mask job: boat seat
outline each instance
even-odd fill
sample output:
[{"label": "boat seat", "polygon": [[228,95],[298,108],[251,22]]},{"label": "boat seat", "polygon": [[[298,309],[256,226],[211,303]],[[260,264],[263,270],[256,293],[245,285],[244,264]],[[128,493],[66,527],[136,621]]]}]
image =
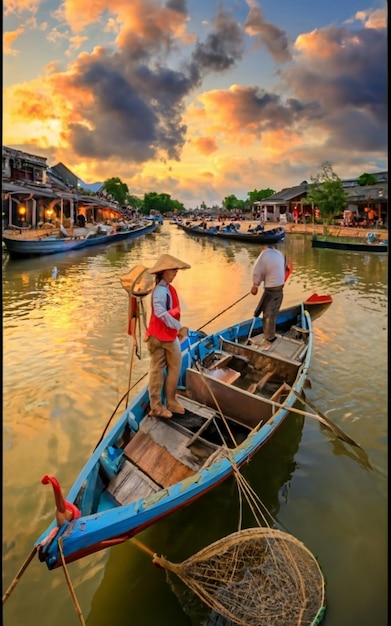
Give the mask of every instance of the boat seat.
[{"label": "boat seat", "polygon": [[220,367],[214,369],[208,370],[204,370],[204,373],[228,384],[231,384],[237,380],[241,376],[240,372],[239,372],[228,367]]}]

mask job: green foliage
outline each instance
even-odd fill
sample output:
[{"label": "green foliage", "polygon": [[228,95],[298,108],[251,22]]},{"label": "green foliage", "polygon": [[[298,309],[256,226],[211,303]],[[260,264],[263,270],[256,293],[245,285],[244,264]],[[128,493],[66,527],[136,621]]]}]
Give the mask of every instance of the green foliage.
[{"label": "green foliage", "polygon": [[361,186],[370,185],[376,184],[378,182],[377,177],[372,174],[364,172],[357,180],[357,184]]},{"label": "green foliage", "polygon": [[332,165],[328,162],[324,162],[321,167],[321,171],[315,177],[311,176],[312,183],[309,186],[309,191],[307,195],[306,202],[312,204],[318,208],[321,216],[325,222],[330,223],[334,215],[341,213],[346,206],[348,196],[342,185],[342,181],[333,170]]},{"label": "green foliage", "polygon": [[151,192],[144,194],[143,208],[142,212],[149,215],[152,210],[159,211],[162,215],[166,213],[173,212],[175,209],[180,210],[186,210],[183,204],[176,200],[171,199],[171,195],[164,193]]},{"label": "green foliage", "polygon": [[105,190],[114,200],[118,202],[121,206],[125,204],[128,193],[129,192],[127,184],[122,182],[119,177],[113,177],[104,181],[103,186]]},{"label": "green foliage", "polygon": [[143,207],[143,200],[139,198],[136,196],[129,194],[127,194],[126,200],[126,204],[130,206],[132,209],[141,210]]},{"label": "green foliage", "polygon": [[244,208],[245,206],[245,201],[238,199],[235,195],[231,194],[231,195],[225,197],[223,200],[222,204],[225,209],[230,210],[240,210]]},{"label": "green foliage", "polygon": [[251,204],[257,201],[260,201],[271,196],[275,193],[275,190],[271,189],[272,188],[269,188],[261,190],[254,189],[254,190],[247,193],[248,202]]}]

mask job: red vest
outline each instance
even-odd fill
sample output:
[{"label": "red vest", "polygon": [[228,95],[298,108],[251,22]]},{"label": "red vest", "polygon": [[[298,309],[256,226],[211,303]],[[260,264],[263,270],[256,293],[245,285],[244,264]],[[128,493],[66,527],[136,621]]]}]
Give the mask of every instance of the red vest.
[{"label": "red vest", "polygon": [[[153,336],[162,341],[172,341],[177,338],[178,334],[177,330],[173,328],[169,328],[164,322],[164,321],[156,316],[153,309],[153,297],[152,299],[152,308],[150,321],[146,333],[147,336]],[[176,291],[172,285],[168,285],[172,300],[172,309],[168,310],[169,314],[179,321],[180,317],[180,310],[179,299]]]}]

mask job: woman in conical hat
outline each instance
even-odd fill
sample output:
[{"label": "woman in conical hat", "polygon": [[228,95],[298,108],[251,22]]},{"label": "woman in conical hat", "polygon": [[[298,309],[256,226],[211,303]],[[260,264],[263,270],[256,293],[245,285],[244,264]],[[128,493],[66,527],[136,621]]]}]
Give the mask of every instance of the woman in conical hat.
[{"label": "woman in conical hat", "polygon": [[[176,393],[181,364],[181,350],[180,341],[187,336],[188,328],[181,325],[180,318],[180,305],[178,295],[171,283],[180,269],[189,269],[190,265],[168,254],[163,254],[148,271],[156,276],[156,284],[152,292],[150,320],[146,332],[147,347],[151,358],[150,363],[149,383],[150,411],[149,415],[158,417],[171,418],[173,413],[184,414],[186,409],[177,401]],[[162,403],[162,393],[164,389],[166,406]],[[167,374],[164,380],[164,371],[167,367]]]}]

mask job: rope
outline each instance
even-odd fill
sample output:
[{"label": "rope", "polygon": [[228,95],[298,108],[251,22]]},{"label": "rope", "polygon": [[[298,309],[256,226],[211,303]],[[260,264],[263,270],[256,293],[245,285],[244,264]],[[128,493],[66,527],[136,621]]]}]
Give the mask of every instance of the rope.
[{"label": "rope", "polygon": [[63,552],[62,545],[63,542],[62,537],[58,541],[58,545],[61,558],[65,576],[75,607],[77,613],[82,626],[87,626],[85,621],[79,604],[76,595],[71,581],[69,576]]}]

